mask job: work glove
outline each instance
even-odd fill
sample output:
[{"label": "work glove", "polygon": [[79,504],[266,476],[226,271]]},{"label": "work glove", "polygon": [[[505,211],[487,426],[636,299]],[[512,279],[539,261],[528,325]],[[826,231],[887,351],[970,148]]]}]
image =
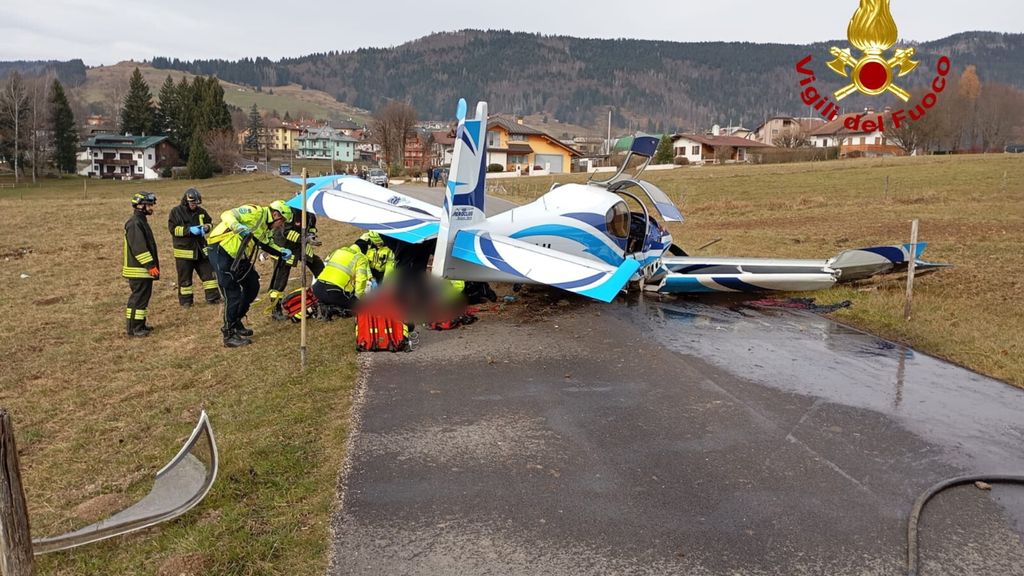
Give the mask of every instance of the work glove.
[{"label": "work glove", "polygon": [[148,271],[149,275],[154,279],[159,279],[160,273],[159,268],[155,266],[154,266],[148,269]]},{"label": "work glove", "polygon": [[248,226],[246,226],[243,224],[237,224],[233,229],[234,232],[238,234],[242,237],[245,237],[252,233]]},{"label": "work glove", "polygon": [[293,257],[293,253],[290,249],[286,248],[281,248],[281,258],[285,260],[286,262],[290,264],[293,262],[292,257]]},{"label": "work glove", "polygon": [[196,236],[200,236],[204,235],[205,231],[204,226],[200,225],[189,226],[189,231],[191,235]]}]

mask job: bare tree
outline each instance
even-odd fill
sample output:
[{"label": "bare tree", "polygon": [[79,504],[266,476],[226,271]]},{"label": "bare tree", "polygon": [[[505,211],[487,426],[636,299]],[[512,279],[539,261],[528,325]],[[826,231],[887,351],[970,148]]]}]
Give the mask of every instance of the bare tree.
[{"label": "bare tree", "polygon": [[810,141],[806,131],[802,128],[796,128],[783,130],[780,134],[773,139],[772,144],[777,147],[784,148],[800,148],[810,146]]},{"label": "bare tree", "polygon": [[24,123],[29,111],[30,98],[24,81],[18,72],[12,70],[0,92],[0,116],[12,126],[13,134],[14,160],[13,164],[16,184],[19,181],[20,144],[23,138],[22,131]]},{"label": "bare tree", "polygon": [[380,145],[385,158],[385,162],[390,166],[396,156],[400,160],[404,159],[405,153],[406,139],[413,133],[417,119],[417,114],[414,108],[406,102],[391,101],[374,114],[374,119],[372,124],[375,142]]},{"label": "bare tree", "polygon": [[46,162],[47,152],[46,143],[49,139],[43,128],[48,125],[47,110],[47,102],[49,98],[49,88],[53,78],[52,73],[47,76],[33,79],[27,82],[30,105],[30,111],[29,142],[31,146],[32,182],[36,183],[39,172],[39,167]]},{"label": "bare tree", "polygon": [[223,131],[211,131],[206,135],[205,144],[208,152],[214,162],[224,171],[228,171],[239,161],[238,146],[235,135],[229,130]]},{"label": "bare tree", "polygon": [[979,98],[976,119],[976,131],[981,141],[982,152],[1004,149],[1015,128],[1019,128],[1024,120],[1024,115],[1021,111],[1024,107],[1024,93],[1012,87],[1000,84],[986,84]]}]

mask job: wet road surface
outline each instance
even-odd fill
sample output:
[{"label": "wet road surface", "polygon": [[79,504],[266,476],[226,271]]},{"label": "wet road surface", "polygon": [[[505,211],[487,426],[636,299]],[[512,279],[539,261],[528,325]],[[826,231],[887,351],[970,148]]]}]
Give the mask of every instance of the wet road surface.
[{"label": "wet road surface", "polygon": [[[904,573],[906,516],[919,493],[944,478],[973,473],[1024,474],[1024,391],[802,312],[721,307],[694,300],[608,305],[575,304],[535,322],[520,324],[490,316],[463,330],[426,334],[413,354],[373,354],[357,410],[360,421],[350,449],[341,507],[335,516],[332,574],[688,574],[887,575]],[[921,575],[1024,575],[1024,488],[996,486],[991,493],[964,486],[940,494],[927,507],[921,521]]]}]

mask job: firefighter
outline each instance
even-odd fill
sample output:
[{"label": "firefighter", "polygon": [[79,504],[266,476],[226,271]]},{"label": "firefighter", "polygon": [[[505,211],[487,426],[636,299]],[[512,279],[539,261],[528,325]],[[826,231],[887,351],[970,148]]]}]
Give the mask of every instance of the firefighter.
[{"label": "firefighter", "polygon": [[[288,282],[292,268],[296,265],[296,260],[294,255],[290,260],[275,258],[275,266],[269,286],[269,297],[273,306],[272,315],[273,320],[283,320],[287,318],[281,306],[281,300]],[[294,218],[281,229],[274,231],[274,240],[278,245],[288,249],[297,254],[301,251],[302,234],[301,229],[301,211],[293,211]],[[324,261],[314,253],[314,247],[321,244],[317,239],[316,218],[315,214],[307,213],[307,227],[305,261],[314,278],[320,274],[324,267]]]},{"label": "firefighter", "polygon": [[372,275],[377,284],[381,283],[394,272],[396,260],[394,251],[384,243],[382,236],[377,231],[371,231],[362,235],[356,243],[367,257]]},{"label": "firefighter", "polygon": [[133,195],[131,202],[134,212],[125,224],[122,277],[127,278],[131,290],[126,309],[126,332],[129,337],[145,337],[153,329],[147,325],[147,311],[153,288],[153,283],[160,275],[157,248],[147,217],[153,214],[157,199],[154,193],[140,192]]},{"label": "firefighter", "polygon": [[168,220],[168,227],[173,239],[173,252],[176,266],[179,304],[187,309],[193,305],[193,273],[199,273],[206,301],[212,305],[220,301],[217,280],[208,256],[208,249],[205,235],[210,231],[212,219],[207,211],[201,207],[202,199],[200,192],[194,188],[189,188],[183,195],[180,204],[171,210]]},{"label": "firefighter", "polygon": [[365,295],[369,279],[371,275],[369,263],[358,243],[350,246],[336,249],[324,260],[324,269],[311,286],[314,294],[322,305],[334,306],[343,310],[352,310],[357,300]]},{"label": "firefighter", "polygon": [[208,239],[210,260],[217,275],[219,287],[224,301],[223,325],[221,329],[225,347],[237,347],[250,344],[253,331],[245,326],[242,321],[259,292],[259,276],[254,267],[256,252],[260,248],[285,260],[292,258],[292,251],[275,244],[272,235],[273,231],[283,228],[292,218],[292,210],[285,202],[278,200],[267,206],[246,205],[224,212],[221,216],[221,221],[211,232]]}]

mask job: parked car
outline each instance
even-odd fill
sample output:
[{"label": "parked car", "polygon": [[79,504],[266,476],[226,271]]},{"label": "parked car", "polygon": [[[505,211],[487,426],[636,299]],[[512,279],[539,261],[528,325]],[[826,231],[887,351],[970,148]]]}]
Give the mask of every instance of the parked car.
[{"label": "parked car", "polygon": [[258,171],[258,164],[250,162],[242,166],[242,171],[249,173],[254,173]]},{"label": "parked car", "polygon": [[372,183],[387,188],[389,185],[389,181],[387,173],[384,170],[377,168],[370,170],[367,177],[367,180]]},{"label": "parked car", "polygon": [[279,172],[278,170],[279,175],[284,176],[291,175],[291,169],[290,164],[286,163],[281,163],[279,167]]}]

